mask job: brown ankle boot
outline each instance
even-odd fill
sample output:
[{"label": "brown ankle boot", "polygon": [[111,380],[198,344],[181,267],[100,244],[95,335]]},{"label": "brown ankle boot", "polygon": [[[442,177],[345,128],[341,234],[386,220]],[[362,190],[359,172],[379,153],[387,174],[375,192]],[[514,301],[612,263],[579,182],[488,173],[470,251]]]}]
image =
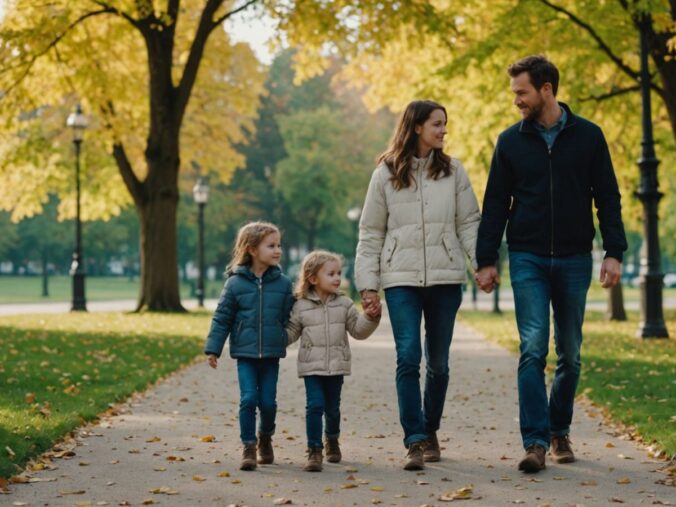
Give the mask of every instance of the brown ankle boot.
[{"label": "brown ankle boot", "polygon": [[423,456],[424,462],[436,462],[440,461],[440,448],[436,433],[437,432],[432,432],[428,437],[426,441]]},{"label": "brown ankle boot", "polygon": [[405,464],[404,469],[409,471],[420,470],[424,469],[423,448],[423,442],[415,442],[409,445]]},{"label": "brown ankle boot", "polygon": [[553,461],[560,464],[565,463],[571,463],[575,461],[575,457],[570,444],[570,440],[568,434],[563,436],[558,436],[552,437],[549,451]]},{"label": "brown ankle boot", "polygon": [[545,468],[545,450],[542,446],[535,444],[526,447],[526,454],[519,464],[518,469],[526,473],[536,473]]},{"label": "brown ankle boot", "polygon": [[256,457],[256,444],[245,444],[243,450],[241,465],[240,466],[240,470],[244,470],[248,471],[255,470],[257,466]]},{"label": "brown ankle boot", "polygon": [[313,472],[318,472],[322,471],[322,462],[323,458],[322,453],[322,448],[308,448],[307,451],[307,462],[304,468],[304,471]]},{"label": "brown ankle boot", "polygon": [[273,451],[271,435],[267,434],[258,433],[258,464],[272,464],[274,461],[274,451]]},{"label": "brown ankle boot", "polygon": [[339,463],[342,458],[341,450],[339,444],[338,438],[326,438],[324,443],[326,451],[326,456],[327,462],[334,463]]}]

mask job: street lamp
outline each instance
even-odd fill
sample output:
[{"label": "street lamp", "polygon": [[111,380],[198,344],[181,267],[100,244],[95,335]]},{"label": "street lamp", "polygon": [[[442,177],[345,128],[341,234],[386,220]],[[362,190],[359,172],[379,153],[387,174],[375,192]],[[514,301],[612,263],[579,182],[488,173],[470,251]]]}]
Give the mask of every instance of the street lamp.
[{"label": "street lamp", "polygon": [[353,243],[353,253],[350,274],[350,284],[352,296],[355,299],[357,295],[357,291],[355,279],[355,268],[356,252],[358,241],[358,226],[362,211],[361,207],[352,207],[347,212],[347,218],[352,223]]},{"label": "street lamp", "polygon": [[198,206],[198,268],[199,270],[196,294],[198,302],[198,307],[204,307],[204,208],[207,202],[209,189],[204,179],[200,177],[193,188],[193,194],[194,200]]},{"label": "street lamp", "polygon": [[68,116],[66,124],[73,131],[73,142],[75,150],[76,160],[76,216],[75,247],[72,258],[72,261],[69,273],[72,277],[72,300],[71,311],[87,311],[85,293],[85,281],[86,273],[82,253],[81,237],[80,200],[80,156],[81,144],[83,140],[84,130],[88,127],[88,122],[82,111],[80,104],[77,104],[75,110]]},{"label": "street lamp", "polygon": [[635,194],[643,203],[644,242],[641,252],[640,283],[641,299],[641,320],[637,333],[639,338],[669,338],[663,316],[662,299],[663,275],[661,267],[658,227],[658,204],[663,194],[658,191],[657,169],[659,162],[655,154],[652,130],[650,86],[651,79],[648,66],[648,44],[647,35],[651,22],[650,15],[644,14],[640,22],[640,39],[642,118],[643,137],[641,142],[642,150],[638,165],[640,169],[640,180],[639,189]]}]

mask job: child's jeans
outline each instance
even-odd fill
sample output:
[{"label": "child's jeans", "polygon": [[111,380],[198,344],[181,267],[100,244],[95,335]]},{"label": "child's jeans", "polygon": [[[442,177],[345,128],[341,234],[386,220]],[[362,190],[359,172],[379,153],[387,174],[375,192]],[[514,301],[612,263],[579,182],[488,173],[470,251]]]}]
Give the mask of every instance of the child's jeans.
[{"label": "child's jeans", "polygon": [[239,411],[240,437],[243,444],[253,444],[257,443],[256,434],[256,408],[258,408],[260,416],[259,433],[270,435],[274,434],[276,411],[276,395],[279,366],[279,358],[252,359],[248,358],[238,358],[237,363],[238,377],[240,389],[240,406]]},{"label": "child's jeans", "polygon": [[328,376],[313,375],[304,377],[306,392],[306,428],[308,443],[308,448],[323,448],[322,439],[322,415],[325,419],[325,433],[327,438],[338,439],[340,432],[340,397],[344,378],[342,375]]}]

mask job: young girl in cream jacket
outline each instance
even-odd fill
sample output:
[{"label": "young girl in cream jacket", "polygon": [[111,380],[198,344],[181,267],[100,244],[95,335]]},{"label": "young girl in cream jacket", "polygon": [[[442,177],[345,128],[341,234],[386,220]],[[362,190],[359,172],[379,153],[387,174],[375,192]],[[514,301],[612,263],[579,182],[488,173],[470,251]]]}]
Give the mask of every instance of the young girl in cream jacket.
[{"label": "young girl in cream jacket", "polygon": [[[322,429],[324,429],[327,461],[337,464],[342,458],[338,439],[340,432],[340,398],[344,375],[351,374],[351,354],[348,341],[348,333],[356,339],[365,339],[373,333],[379,323],[381,311],[380,305],[371,305],[365,315],[360,314],[350,299],[339,292],[341,281],[341,260],[337,255],[324,251],[313,251],[304,258],[295,293],[297,300],[293,307],[287,329],[289,345],[300,338],[300,345],[298,353],[298,375],[304,379],[306,390],[306,426],[308,445],[306,471],[322,471]],[[326,423],[323,428],[322,417]]]}]

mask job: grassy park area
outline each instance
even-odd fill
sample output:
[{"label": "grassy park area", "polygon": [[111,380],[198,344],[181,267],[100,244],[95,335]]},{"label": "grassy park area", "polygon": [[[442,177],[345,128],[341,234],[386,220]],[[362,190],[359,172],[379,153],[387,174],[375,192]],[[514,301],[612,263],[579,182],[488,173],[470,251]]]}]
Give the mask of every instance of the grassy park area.
[{"label": "grassy park area", "polygon": [[115,313],[40,315],[4,317],[0,320],[0,439],[0,477],[12,476],[29,459],[48,449],[60,438],[83,423],[94,419],[112,404],[142,390],[162,377],[191,362],[200,352],[209,324],[210,314],[202,312],[187,314],[127,314]]},{"label": "grassy park area", "polygon": [[[583,393],[596,404],[604,409],[616,421],[635,429],[647,443],[655,442],[670,455],[676,454],[676,418],[674,412],[673,396],[676,380],[676,309],[666,310],[665,318],[671,339],[638,340],[635,335],[638,324],[638,312],[628,312],[628,322],[610,322],[605,320],[602,312],[587,312],[582,353],[582,371],[578,393]],[[519,342],[514,313],[506,312],[501,315],[474,311],[461,311],[461,320],[500,345],[518,353]],[[556,359],[552,342],[548,359],[548,371],[552,372]]]}]

